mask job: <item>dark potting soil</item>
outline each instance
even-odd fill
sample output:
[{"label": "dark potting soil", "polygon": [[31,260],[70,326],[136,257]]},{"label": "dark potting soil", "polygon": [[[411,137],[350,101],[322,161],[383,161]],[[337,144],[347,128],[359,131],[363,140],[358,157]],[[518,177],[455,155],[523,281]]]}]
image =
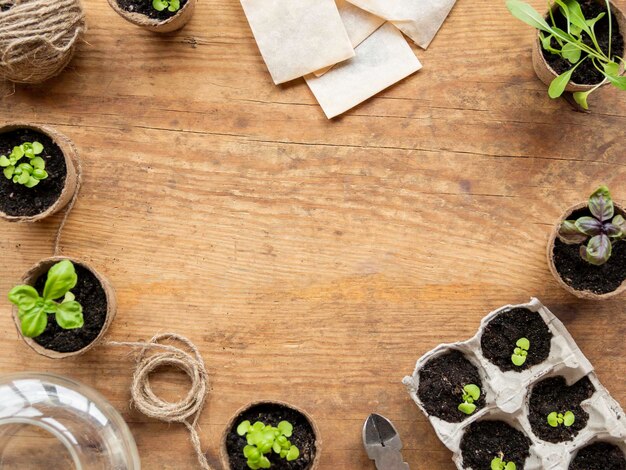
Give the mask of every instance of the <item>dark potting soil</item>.
[{"label": "dark potting soil", "polygon": [[[583,260],[579,253],[580,245],[569,245],[562,242],[557,237],[553,250],[554,265],[564,282],[573,288],[580,291],[587,290],[597,294],[603,294],[615,291],[626,278],[626,242],[618,241],[613,246],[611,256],[607,262],[600,266],[595,266]],[[587,208],[573,212],[567,219],[575,220],[583,216],[592,216]]]},{"label": "dark potting soil", "polygon": [[[515,308],[500,313],[486,325],[481,338],[481,347],[484,356],[503,371],[515,371],[520,372],[542,362],[549,357],[552,334],[539,314],[524,308]],[[516,347],[516,342],[521,338],[528,338],[530,346],[525,362],[521,367],[513,364],[511,357]]]},{"label": "dark potting soil", "polygon": [[[582,379],[568,387],[563,377],[552,377],[537,383],[532,389],[529,404],[529,419],[532,430],[536,436],[545,441],[556,443],[572,440],[587,424],[589,416],[581,407],[581,403],[594,395],[595,389],[587,377]],[[570,410],[575,416],[575,422],[569,427],[561,425],[555,428],[550,426],[547,422],[548,415],[552,412],[563,413]]]},{"label": "dark potting soil", "polygon": [[[573,83],[594,85],[601,82],[606,78],[594,66],[592,60],[586,60],[573,72],[572,79]],[[596,37],[601,49],[608,55],[609,35],[609,25],[608,16],[606,15],[595,24]],[[611,52],[612,56],[624,57],[624,39],[619,30],[619,26],[614,14],[612,14],[612,37]],[[572,68],[573,64],[566,59],[542,49],[544,58],[557,74],[561,74]],[[607,12],[606,5],[602,4],[596,0],[578,0],[586,19],[592,19],[596,17],[602,12]],[[565,31],[567,30],[567,21],[558,9],[554,14],[556,26]],[[595,50],[595,46],[588,34],[582,33],[583,42]],[[552,46],[556,49],[560,48],[557,42],[552,38]],[[549,15],[546,19],[551,26],[552,23]]]},{"label": "dark potting soil", "polygon": [[173,17],[181,11],[188,0],[180,0],[180,9],[175,12],[171,12],[166,9],[160,12],[154,9],[152,5],[152,0],[117,0],[119,6],[123,9],[129,12],[142,14],[152,19],[163,21]]},{"label": "dark potting soil", "polygon": [[597,442],[581,449],[569,466],[569,470],[626,470],[626,458],[620,448],[615,445],[605,442]]},{"label": "dark potting soil", "polygon": [[460,422],[470,416],[465,414],[458,410],[458,405],[463,402],[462,397],[464,393],[463,386],[470,384],[476,384],[481,390],[481,397],[473,403],[477,406],[475,413],[486,405],[482,382],[477,369],[461,352],[455,350],[429,360],[419,372],[419,386],[418,395],[428,413],[449,422]]},{"label": "dark potting soil", "polygon": [[[34,339],[41,347],[63,353],[78,351],[93,342],[101,331],[106,319],[107,305],[106,294],[99,280],[87,269],[79,264],[73,263],[78,277],[77,285],[70,291],[75,295],[75,299],[83,306],[84,325],[81,329],[64,330],[56,322],[53,315],[49,315],[47,327],[42,334]],[[37,279],[34,286],[41,295],[43,291],[47,277],[47,272]]]},{"label": "dark potting soil", "polygon": [[[49,176],[31,189],[23,185],[14,183],[8,179],[0,172],[0,210],[10,216],[32,216],[42,213],[57,201],[61,194],[65,183],[67,168],[62,150],[46,135],[30,129],[18,129],[0,135],[0,155],[8,156],[14,147],[27,142],[39,141],[45,148],[40,156],[45,159],[45,170]],[[28,162],[28,158],[23,157],[19,163]]]},{"label": "dark potting soil", "polygon": [[460,445],[464,469],[469,470],[483,470],[491,468],[491,461],[498,456],[507,462],[515,462],[517,470],[523,470],[525,461],[530,455],[529,450],[531,443],[530,439],[522,432],[502,421],[485,420],[471,423],[464,434]]},{"label": "dark potting soil", "polygon": [[248,419],[253,425],[256,421],[260,421],[267,425],[277,426],[283,420],[290,422],[293,426],[293,434],[288,440],[300,450],[299,458],[290,462],[274,453],[266,454],[271,463],[271,470],[305,470],[309,469],[316,455],[316,438],[312,427],[305,416],[294,410],[277,404],[259,404],[248,409],[235,420],[232,428],[226,437],[226,446],[232,470],[249,470],[246,458],[243,454],[243,450],[247,443],[246,438],[238,435],[235,428],[242,422]]}]

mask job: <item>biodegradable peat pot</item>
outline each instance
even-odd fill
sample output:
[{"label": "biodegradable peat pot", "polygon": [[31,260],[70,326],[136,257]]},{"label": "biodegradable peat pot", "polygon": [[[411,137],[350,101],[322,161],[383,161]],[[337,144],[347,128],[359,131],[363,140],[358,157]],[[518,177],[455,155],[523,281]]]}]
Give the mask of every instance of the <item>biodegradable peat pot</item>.
[{"label": "biodegradable peat pot", "polygon": [[[48,177],[32,188],[17,184],[0,173],[0,218],[15,222],[34,222],[45,218],[63,209],[70,201],[78,189],[78,178],[76,168],[79,161],[75,147],[67,137],[52,128],[28,123],[14,122],[0,127],[0,155],[8,155],[16,145],[36,140],[43,144],[44,150],[42,154],[46,163],[45,169],[48,173]],[[25,157],[20,162],[28,162]]]},{"label": "biodegradable peat pot", "polygon": [[[548,86],[559,74],[564,72],[566,69],[558,71],[554,69],[545,56],[540,40],[540,32],[539,29],[533,42],[532,59],[534,69],[539,79]],[[626,31],[626,17],[623,10],[611,2],[611,11],[616,21],[613,24],[613,36],[618,35],[622,37],[622,57],[624,57],[623,38]],[[603,75],[602,78],[594,83],[577,83],[573,80],[568,83],[565,89],[568,92],[585,92],[590,90],[604,79]],[[589,2],[594,2],[600,5],[605,5],[604,0],[589,0]],[[553,13],[557,13],[559,6],[554,4],[553,9]],[[584,14],[585,10],[584,1],[580,1]],[[624,68],[622,63],[620,70],[623,72]],[[550,17],[547,11],[545,18]],[[571,64],[568,64],[567,69],[571,68]],[[608,84],[608,81],[602,85]],[[582,64],[581,69],[585,66]]]},{"label": "biodegradable peat pot", "polygon": [[196,4],[197,0],[180,0],[181,6],[179,10],[173,14],[166,10],[159,12],[153,9],[151,0],[108,0],[112,9],[129,22],[153,32],[164,33],[175,31],[182,28],[192,17]]},{"label": "biodegradable peat pot", "polygon": [[71,291],[75,294],[76,300],[82,304],[85,324],[82,328],[74,330],[63,330],[56,323],[53,317],[48,319],[48,326],[42,334],[36,338],[29,338],[22,335],[17,306],[13,306],[12,314],[18,333],[30,348],[38,353],[49,358],[58,359],[80,355],[91,349],[102,340],[116,313],[117,304],[114,289],[107,279],[86,263],[72,258],[64,257],[52,257],[40,261],[23,276],[21,284],[32,285],[41,294],[50,268],[56,263],[68,258],[75,266],[78,277],[78,283]]},{"label": "biodegradable peat pot", "polygon": [[[576,213],[581,214],[588,209],[588,203],[585,202],[569,207],[555,225],[550,235],[547,246],[547,259],[549,268],[552,274],[562,288],[579,298],[591,300],[605,300],[617,296],[626,290],[626,270],[623,279],[616,278],[611,280],[610,284],[591,287],[588,284],[600,284],[592,279],[601,277],[602,272],[608,272],[610,268],[618,268],[623,264],[622,251],[626,258],[626,242],[620,241],[616,242],[620,247],[620,252],[614,249],[613,255],[603,266],[594,266],[579,258],[569,256],[575,260],[580,259],[577,269],[570,269],[570,274],[565,274],[564,261],[560,261],[562,257],[559,253],[565,247],[569,246],[578,251],[579,245],[566,245],[558,239],[558,233],[563,221],[578,217]],[[615,213],[626,217],[626,212],[620,204],[614,202]],[[583,268],[587,271],[589,278],[584,279]],[[577,283],[585,286],[577,288]],[[574,283],[573,275],[577,277]]]},{"label": "biodegradable peat pot", "polygon": [[[318,470],[321,451],[321,442],[319,429],[308,413],[292,405],[278,401],[255,401],[239,409],[228,423],[222,435],[220,451],[221,462],[224,470],[244,470],[248,468],[242,453],[245,445],[245,438],[240,437],[236,432],[237,426],[243,421],[248,420],[252,422],[261,421],[265,424],[275,426],[282,420],[289,421],[294,427],[293,436],[288,439],[300,449],[300,459],[306,457],[308,462],[301,467],[292,466],[299,460],[291,461],[289,469],[306,470]],[[280,459],[272,460],[272,468],[281,469]],[[232,457],[236,456],[242,459],[238,465]]]}]

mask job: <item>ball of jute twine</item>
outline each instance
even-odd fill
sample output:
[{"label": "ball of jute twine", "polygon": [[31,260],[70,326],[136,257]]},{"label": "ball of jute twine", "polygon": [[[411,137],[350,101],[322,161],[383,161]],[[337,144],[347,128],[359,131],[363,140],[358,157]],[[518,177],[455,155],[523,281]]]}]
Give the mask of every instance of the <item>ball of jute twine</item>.
[{"label": "ball of jute twine", "polygon": [[[212,470],[202,449],[197,429],[199,417],[204,406],[208,389],[208,376],[203,359],[195,345],[186,337],[173,333],[163,333],[154,336],[149,342],[117,342],[111,341],[105,344],[116,346],[136,347],[141,348],[136,360],[137,361],[131,387],[131,394],[133,405],[142,413],[151,418],[170,423],[180,423],[186,426],[190,434],[192,444],[197,456],[200,467],[204,470]],[[168,402],[158,397],[151,388],[149,377],[155,370],[165,366],[170,366],[180,369],[189,376],[191,383],[190,390],[184,398],[177,402]],[[190,352],[169,344],[160,344],[165,340],[172,340],[184,344]]]},{"label": "ball of jute twine", "polygon": [[83,9],[79,0],[0,0],[0,77],[16,82],[33,84],[40,83],[60,73],[71,60],[76,44],[86,29]]}]

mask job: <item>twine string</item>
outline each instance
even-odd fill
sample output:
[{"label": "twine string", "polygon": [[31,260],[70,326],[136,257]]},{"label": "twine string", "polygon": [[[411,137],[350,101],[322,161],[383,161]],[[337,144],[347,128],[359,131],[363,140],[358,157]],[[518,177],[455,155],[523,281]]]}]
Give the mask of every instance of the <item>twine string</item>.
[{"label": "twine string", "polygon": [[[133,405],[141,412],[147,416],[164,422],[184,424],[189,431],[192,444],[200,466],[204,470],[213,470],[201,448],[200,438],[197,430],[199,418],[205,403],[208,390],[208,376],[204,362],[196,346],[186,337],[173,333],[156,334],[149,342],[124,342],[108,341],[107,345],[141,348],[136,359],[136,366],[133,376],[131,388],[131,394]],[[179,369],[187,374],[191,382],[190,390],[184,398],[177,402],[169,402],[162,399],[155,394],[151,387],[149,377],[155,370],[164,366],[171,366]],[[165,340],[170,340],[181,343],[188,348],[190,352],[170,344],[160,344]]]},{"label": "twine string", "polygon": [[60,255],[61,249],[60,245],[61,241],[62,232],[65,226],[69,216],[76,202],[82,185],[82,165],[79,157],[73,160],[76,171],[76,188],[70,201],[63,210],[63,215],[55,234],[53,245],[53,256],[57,256]]}]

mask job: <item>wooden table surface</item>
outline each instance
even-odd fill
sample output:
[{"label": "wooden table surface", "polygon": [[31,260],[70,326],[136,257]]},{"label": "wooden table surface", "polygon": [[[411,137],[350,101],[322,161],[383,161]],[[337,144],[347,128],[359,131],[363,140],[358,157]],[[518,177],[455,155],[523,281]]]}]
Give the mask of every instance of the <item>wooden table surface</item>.
[{"label": "wooden table surface", "polygon": [[[400,384],[422,354],[439,344],[473,336],[482,317],[494,308],[538,296],[565,323],[613,396],[626,405],[624,299],[598,303],[579,301],[559,289],[546,267],[545,246],[550,227],[565,208],[585,198],[599,183],[608,183],[616,199],[626,202],[626,94],[607,87],[592,97],[592,114],[576,114],[565,101],[551,101],[531,69],[530,50],[533,31],[507,14],[503,0],[460,0],[428,51],[415,49],[424,69],[335,121],[327,121],[302,79],[280,87],[272,85],[238,0],[201,0],[190,24],[176,35],[156,36],[123,21],[104,1],[86,0],[89,31],[68,71],[41,87],[0,85],[2,120],[26,120],[53,125],[75,141],[85,166],[84,186],[62,238],[63,253],[89,260],[112,280],[119,298],[119,311],[109,334],[115,340],[149,339],[155,332],[174,331],[189,336],[200,348],[210,372],[210,395],[201,419],[201,439],[216,466],[220,435],[233,412],[248,401],[264,398],[285,400],[309,410],[320,427],[323,441],[322,469],[370,470],[359,435],[364,419],[373,410],[389,416],[399,428],[411,470],[452,470],[451,456]],[[37,356],[17,338],[5,294],[31,265],[49,254],[57,219],[34,225],[0,224],[1,273],[0,278],[0,371],[44,371],[62,373],[99,389],[131,425],[145,469],[193,469],[197,465],[184,427],[152,421],[129,407],[129,387],[133,364],[128,352],[102,346],[79,358],[60,363]],[[167,370],[155,379],[160,394],[173,400],[185,391],[185,377]]]}]

